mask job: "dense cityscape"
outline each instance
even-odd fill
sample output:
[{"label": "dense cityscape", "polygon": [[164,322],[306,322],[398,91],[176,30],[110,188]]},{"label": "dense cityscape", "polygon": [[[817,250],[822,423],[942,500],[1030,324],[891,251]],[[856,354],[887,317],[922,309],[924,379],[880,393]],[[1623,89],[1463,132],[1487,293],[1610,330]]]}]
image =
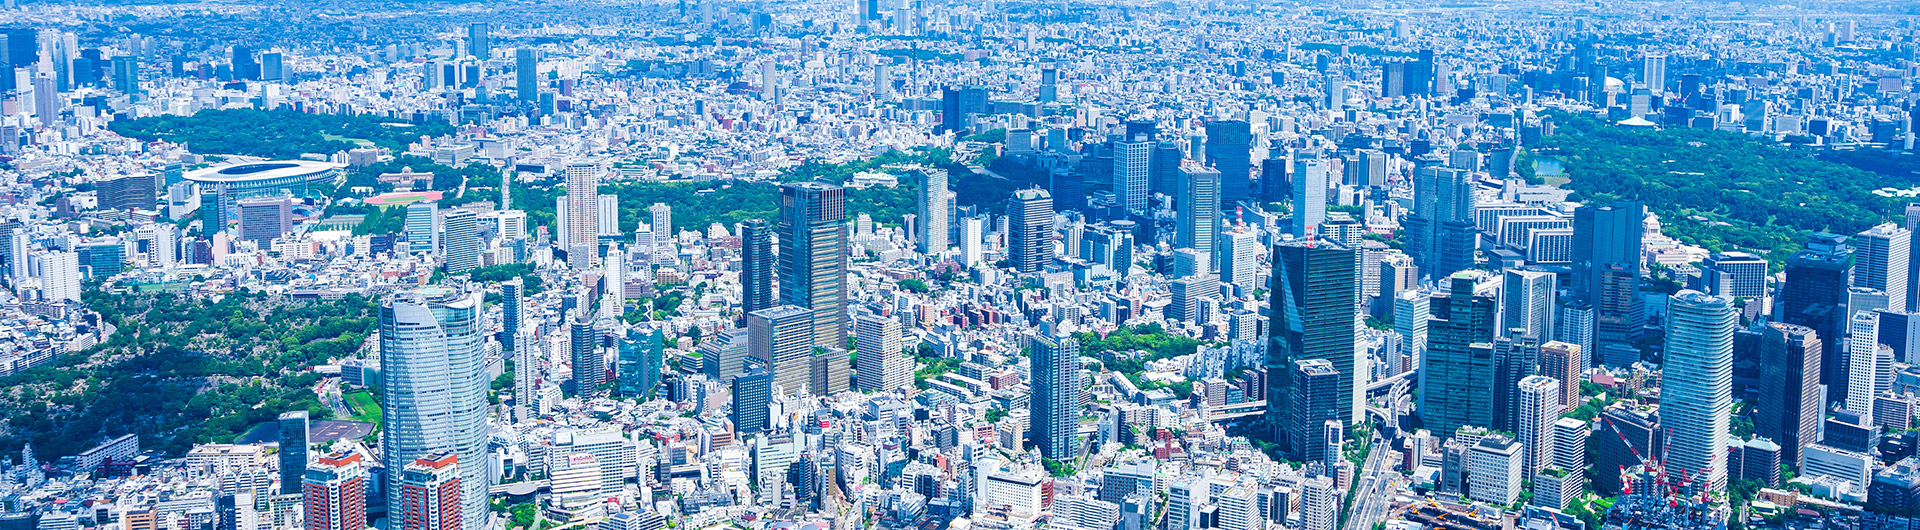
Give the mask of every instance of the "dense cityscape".
[{"label": "dense cityscape", "polygon": [[5,0],[0,15],[0,201],[0,530],[1575,530],[1920,529],[1920,154],[1920,5],[1901,1],[1717,1],[951,2],[920,0],[200,1]]}]

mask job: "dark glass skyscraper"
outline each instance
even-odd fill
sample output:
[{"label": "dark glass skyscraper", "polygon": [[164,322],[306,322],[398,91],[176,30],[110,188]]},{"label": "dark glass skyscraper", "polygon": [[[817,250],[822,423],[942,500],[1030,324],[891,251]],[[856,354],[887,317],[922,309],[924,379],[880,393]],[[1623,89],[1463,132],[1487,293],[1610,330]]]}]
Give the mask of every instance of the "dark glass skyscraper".
[{"label": "dark glass skyscraper", "polygon": [[[1293,361],[1324,358],[1339,375],[1335,419],[1350,423],[1358,417],[1357,389],[1364,387],[1364,372],[1355,371],[1355,321],[1357,314],[1355,302],[1359,281],[1355,251],[1330,241],[1291,240],[1273,246],[1273,269],[1270,281],[1269,343],[1265,365],[1269,379],[1267,394],[1270,398],[1293,395]],[[1269,399],[1268,416],[1278,423],[1289,414],[1284,399]],[[1276,440],[1285,438],[1284,434],[1276,433]],[[1286,428],[1283,422],[1275,427]]]},{"label": "dark glass skyscraper", "polygon": [[1347,421],[1339,407],[1341,373],[1326,359],[1300,359],[1293,361],[1289,374],[1291,393],[1281,397],[1284,401],[1279,408],[1286,411],[1281,434],[1283,447],[1287,448],[1292,459],[1302,461],[1320,460],[1325,453],[1326,443],[1324,425],[1329,420]]},{"label": "dark glass skyscraper", "polygon": [[1037,272],[1053,260],[1052,234],[1053,206],[1051,196],[1043,190],[1035,189],[1016,190],[1007,204],[1009,260],[1014,268],[1021,273]]},{"label": "dark glass skyscraper", "polygon": [[523,48],[515,49],[515,72],[517,96],[520,100],[527,102],[538,102],[538,84],[537,77],[538,61],[533,48]]},{"label": "dark glass skyscraper", "polygon": [[1777,317],[1783,322],[1812,328],[1822,340],[1821,382],[1829,386],[1828,395],[1831,400],[1844,398],[1847,375],[1845,363],[1840,362],[1840,353],[1845,347],[1845,341],[1839,339],[1846,326],[1847,315],[1845,309],[1852,270],[1852,251],[1845,236],[1827,233],[1815,233],[1808,236],[1804,250],[1788,258],[1785,268],[1785,280],[1780,289],[1780,310]]},{"label": "dark glass skyscraper", "polygon": [[293,411],[280,414],[278,418],[280,475],[283,494],[299,493],[302,482],[302,477],[309,462],[309,416],[307,411]]},{"label": "dark glass skyscraper", "polygon": [[741,231],[742,244],[740,281],[742,285],[741,306],[742,315],[774,306],[776,301],[774,289],[774,280],[778,263],[774,249],[774,226],[762,218],[744,221]]},{"label": "dark glass skyscraper", "polygon": [[[1576,210],[1573,225],[1573,247],[1571,253],[1573,275],[1570,285],[1574,292],[1574,299],[1590,303],[1595,311],[1595,345],[1603,349],[1609,345],[1630,345],[1638,336],[1644,317],[1639,295],[1641,250],[1645,213],[1642,203],[1635,201],[1620,201],[1608,206],[1582,206]],[[1844,283],[1839,290],[1844,294]]]},{"label": "dark glass skyscraper", "polygon": [[1079,376],[1079,344],[1070,337],[1053,338],[1042,334],[1032,337],[1030,373],[1032,393],[1028,400],[1031,416],[1030,435],[1043,457],[1068,462],[1076,456],[1075,433],[1083,404]]},{"label": "dark glass skyscraper", "polygon": [[749,361],[743,374],[735,377],[731,380],[732,400],[730,416],[736,431],[743,434],[756,433],[765,431],[768,425],[768,406],[771,401],[773,377],[762,365]]},{"label": "dark glass skyscraper", "polygon": [[1819,378],[1821,373],[1822,341],[1810,327],[1782,323],[1771,323],[1762,331],[1760,342],[1760,375],[1757,379],[1759,401],[1756,409],[1755,434],[1772,440],[1780,446],[1782,462],[1792,462],[1797,469],[1802,449],[1817,441],[1822,409]]},{"label": "dark glass skyscraper", "polygon": [[1231,204],[1251,198],[1251,168],[1250,164],[1252,136],[1248,122],[1239,120],[1212,121],[1206,124],[1207,141],[1205,148],[1206,161],[1221,174],[1220,198],[1221,204]]},{"label": "dark glass skyscraper", "polygon": [[619,395],[646,399],[659,384],[663,366],[664,335],[658,330],[649,331],[636,328],[629,330],[620,343],[616,369],[617,384],[616,389]]},{"label": "dark glass skyscraper", "polygon": [[814,345],[824,347],[844,347],[848,333],[846,323],[846,274],[848,266],[845,190],[838,185],[816,182],[785,184],[781,189],[779,254],[777,259],[780,282],[780,303],[809,309],[812,313]]},{"label": "dark glass skyscraper", "polygon": [[570,332],[570,346],[571,378],[566,388],[571,396],[590,397],[598,395],[598,387],[605,379],[605,362],[601,348],[599,334],[589,312],[583,308],[578,310],[569,320]]},{"label": "dark glass skyscraper", "polygon": [[1446,296],[1436,298],[1431,306],[1431,317],[1428,323],[1428,350],[1422,358],[1419,410],[1425,425],[1433,432],[1451,434],[1463,425],[1490,426],[1494,421],[1496,366],[1495,354],[1492,343],[1494,320],[1498,305],[1490,283],[1486,291],[1476,292],[1481,283],[1473,272],[1458,272],[1448,278],[1450,290]]}]

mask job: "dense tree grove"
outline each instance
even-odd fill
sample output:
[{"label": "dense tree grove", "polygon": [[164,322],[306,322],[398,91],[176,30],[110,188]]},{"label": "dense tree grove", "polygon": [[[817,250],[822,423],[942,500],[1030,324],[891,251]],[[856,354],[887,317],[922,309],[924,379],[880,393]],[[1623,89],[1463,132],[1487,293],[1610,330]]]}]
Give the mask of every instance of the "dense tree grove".
[{"label": "dense tree grove", "polygon": [[290,410],[308,410],[316,419],[332,417],[332,411],[318,401],[310,387],[321,379],[310,368],[354,353],[377,327],[376,304],[355,295],[333,302],[293,301],[261,294],[231,293],[217,301],[193,300],[171,294],[121,295],[89,290],[84,301],[119,329],[109,340],[89,350],[61,357],[56,362],[0,379],[0,433],[0,452],[13,452],[30,440],[39,454],[54,457],[78,453],[109,437],[137,432],[144,446],[178,456],[196,443],[226,443],[252,426]]},{"label": "dense tree grove", "polygon": [[120,135],[145,141],[162,140],[184,144],[193,152],[203,154],[229,154],[281,159],[296,158],[305,153],[328,154],[361,146],[360,140],[398,152],[404,151],[409,143],[418,142],[421,136],[443,136],[454,131],[450,124],[432,122],[416,123],[364,115],[315,114],[289,109],[265,110],[239,109],[209,109],[187,116],[155,116],[111,122],[109,128]]},{"label": "dense tree grove", "polygon": [[1619,198],[1644,200],[1651,211],[1660,215],[1668,234],[1714,251],[1742,250],[1766,256],[1777,264],[1799,249],[1803,234],[1816,229],[1851,235],[1895,215],[1905,200],[1879,196],[1871,192],[1886,187],[1907,189],[1920,180],[1911,170],[1920,166],[1913,157],[1878,154],[1833,154],[1818,158],[1729,132],[1689,129],[1657,130],[1610,126],[1593,119],[1557,113],[1558,131],[1535,148],[1537,155],[1561,160],[1571,180],[1565,187],[1574,191],[1572,201],[1605,202]]}]

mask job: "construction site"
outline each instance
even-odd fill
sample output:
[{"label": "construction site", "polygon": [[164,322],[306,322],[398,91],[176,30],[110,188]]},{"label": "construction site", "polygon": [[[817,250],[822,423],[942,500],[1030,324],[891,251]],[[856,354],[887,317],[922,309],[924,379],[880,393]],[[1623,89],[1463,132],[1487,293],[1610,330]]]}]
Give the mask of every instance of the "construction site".
[{"label": "construction site", "polygon": [[[1662,450],[1643,454],[1627,438],[1623,431],[1609,419],[1602,417],[1603,427],[1612,431],[1640,462],[1637,466],[1618,470],[1624,490],[1605,516],[1605,530],[1724,530],[1730,513],[1722,499],[1716,499],[1709,484],[1710,469],[1688,470],[1675,468],[1670,470]],[[1668,430],[1661,434],[1669,438],[1672,432]],[[1661,443],[1663,449],[1671,444]]]}]

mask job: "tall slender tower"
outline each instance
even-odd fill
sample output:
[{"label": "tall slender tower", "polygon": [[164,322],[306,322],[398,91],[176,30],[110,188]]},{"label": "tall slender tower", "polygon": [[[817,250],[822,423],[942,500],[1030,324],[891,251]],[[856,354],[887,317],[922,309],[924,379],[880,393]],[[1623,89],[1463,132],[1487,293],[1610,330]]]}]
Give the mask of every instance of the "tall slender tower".
[{"label": "tall slender tower", "polygon": [[1912,232],[1893,223],[1886,223],[1871,228],[1856,235],[1853,240],[1857,255],[1852,285],[1880,290],[1886,294],[1889,308],[1907,308],[1909,295],[1907,281],[1912,238]]},{"label": "tall slender tower", "polygon": [[1665,448],[1670,471],[1677,471],[1690,475],[1704,473],[1693,482],[1706,485],[1711,491],[1722,492],[1727,484],[1726,452],[1732,389],[1732,343],[1739,316],[1729,299],[1684,289],[1670,298],[1667,325],[1661,420],[1671,431],[1671,440]]},{"label": "tall slender tower", "polygon": [[1007,205],[1009,260],[1016,271],[1022,273],[1037,272],[1053,261],[1052,224],[1054,211],[1051,197],[1046,191],[1037,189],[1016,190]]},{"label": "tall slender tower", "polygon": [[774,306],[776,301],[774,286],[777,264],[774,249],[774,227],[764,219],[751,219],[744,222],[741,231],[742,242],[740,279],[742,292],[741,297],[742,315]]},{"label": "tall slender tower", "polygon": [[1771,323],[1762,330],[1760,353],[1759,403],[1756,409],[1755,433],[1776,442],[1781,447],[1781,460],[1798,469],[1803,449],[1817,441],[1822,410],[1820,378],[1823,343],[1812,328],[1784,323]]},{"label": "tall slender tower", "polygon": [[915,237],[918,251],[924,254],[931,255],[946,251],[950,245],[948,239],[950,225],[948,205],[950,193],[948,189],[948,172],[940,169],[921,169],[916,172],[920,185],[916,195],[917,201],[916,219],[918,220]]},{"label": "tall slender tower", "polygon": [[605,361],[600,342],[600,335],[596,327],[593,315],[585,307],[575,309],[575,314],[568,319],[569,325],[570,362],[571,378],[567,384],[568,394],[585,399],[600,395],[599,385],[605,381]]},{"label": "tall slender tower", "polygon": [[[467,462],[483,462],[487,453],[486,394],[489,383],[484,365],[482,293],[432,285],[391,295],[382,304],[380,320],[383,382],[383,455],[387,469],[401,469],[416,459],[433,453],[451,451]],[[461,473],[461,516],[466,528],[484,528],[488,480],[483,466],[463,466]],[[387,506],[403,506],[395,474],[387,475]]]},{"label": "tall slender tower", "polygon": [[656,203],[649,207],[650,221],[653,238],[651,242],[653,263],[671,265],[677,263],[677,253],[673,245],[674,236],[671,207],[663,203]]},{"label": "tall slender tower", "polygon": [[1231,204],[1251,198],[1251,183],[1250,162],[1253,137],[1248,122],[1239,120],[1212,121],[1206,124],[1207,141],[1205,145],[1205,154],[1208,164],[1218,169],[1221,179],[1219,198],[1221,204]]},{"label": "tall slender tower", "polygon": [[566,244],[569,265],[576,269],[583,269],[591,266],[592,259],[597,252],[598,230],[598,189],[602,170],[597,164],[575,163],[565,169],[567,192],[567,212],[568,240]]},{"label": "tall slender tower", "polygon": [[1054,338],[1041,334],[1032,337],[1030,379],[1032,383],[1032,394],[1029,400],[1031,416],[1031,437],[1043,456],[1057,461],[1070,461],[1077,453],[1075,433],[1083,405],[1079,374],[1079,344],[1071,337]]},{"label": "tall slender tower", "polygon": [[1556,289],[1555,274],[1547,272],[1516,270],[1510,269],[1503,272],[1501,327],[1498,331],[1500,336],[1529,336],[1543,342],[1552,340],[1554,303]]},{"label": "tall slender tower", "polygon": [[299,491],[302,483],[302,477],[309,463],[309,416],[307,411],[292,411],[280,414],[278,418],[279,436],[279,457],[281,485],[283,493],[291,493]]},{"label": "tall slender tower", "polygon": [[1523,444],[1523,474],[1530,477],[1541,468],[1552,464],[1554,454],[1552,424],[1559,418],[1562,411],[1559,380],[1550,377],[1534,375],[1520,379],[1517,385],[1519,401],[1516,433]]},{"label": "tall slender tower", "polygon": [[1175,248],[1193,248],[1215,263],[1219,262],[1214,253],[1216,238],[1221,218],[1220,213],[1222,172],[1202,167],[1185,166],[1180,168],[1180,180],[1176,201],[1179,214],[1176,218]]},{"label": "tall slender tower", "polygon": [[[783,184],[780,208],[778,260],[780,303],[805,308],[811,312],[813,345],[823,347],[844,347],[848,333],[846,324],[848,248],[844,189],[837,185],[815,182]],[[776,367],[776,378],[782,378]]]},{"label": "tall slender tower", "polygon": [[912,382],[912,362],[901,353],[901,331],[899,322],[892,318],[875,314],[860,314],[855,317],[856,345],[856,378],[858,389],[867,392],[886,392],[903,387]]},{"label": "tall slender tower", "polygon": [[1491,426],[1495,418],[1495,391],[1508,390],[1494,388],[1498,370],[1492,342],[1496,303],[1491,282],[1483,282],[1473,271],[1459,271],[1449,277],[1450,288],[1447,297],[1434,299],[1429,322],[1427,350],[1421,360],[1419,409],[1427,427],[1435,432],[1450,433],[1464,425]]},{"label": "tall slender tower", "polygon": [[1269,417],[1276,421],[1289,415],[1284,398],[1293,394],[1293,360],[1324,359],[1338,372],[1337,414],[1331,418],[1353,425],[1364,420],[1364,393],[1368,371],[1357,369],[1354,337],[1357,314],[1354,298],[1359,282],[1355,251],[1329,241],[1295,240],[1275,244],[1273,250],[1273,270],[1270,281],[1269,343],[1265,365],[1268,376]]},{"label": "tall slender tower", "polygon": [[1114,147],[1112,175],[1113,191],[1128,212],[1145,215],[1149,210],[1150,176],[1152,152],[1155,144],[1148,139],[1128,139],[1127,141],[1115,142]]}]

